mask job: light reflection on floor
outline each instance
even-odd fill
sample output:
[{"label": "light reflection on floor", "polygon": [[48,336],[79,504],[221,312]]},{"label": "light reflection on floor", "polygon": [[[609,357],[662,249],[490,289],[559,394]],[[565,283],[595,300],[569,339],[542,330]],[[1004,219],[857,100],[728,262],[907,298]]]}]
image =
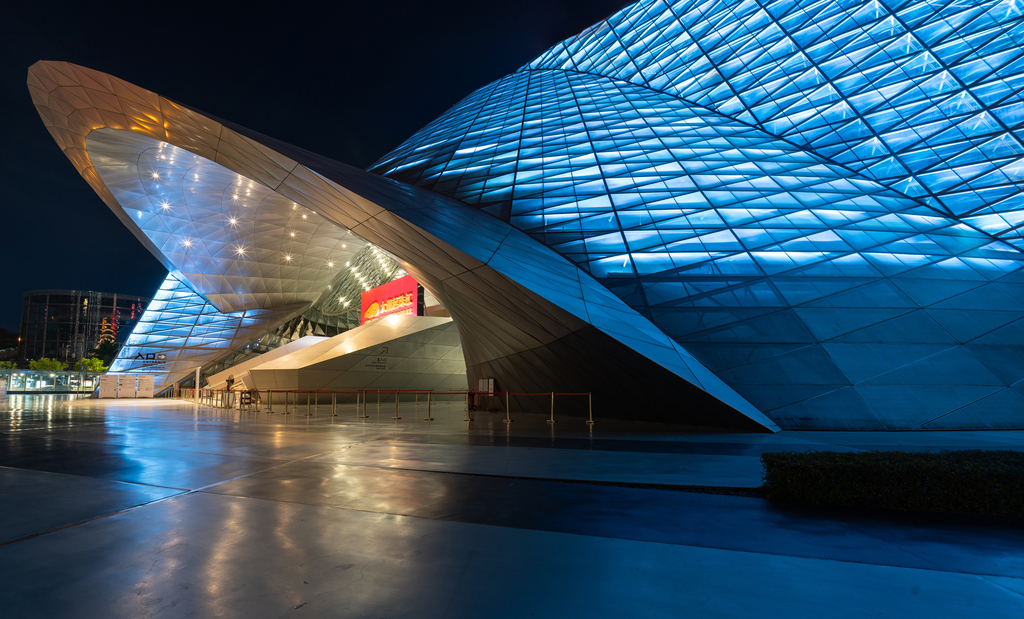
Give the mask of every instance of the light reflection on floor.
[{"label": "light reflection on floor", "polygon": [[[479,413],[468,423],[461,403],[434,408],[432,421],[411,401],[395,421],[392,407],[362,418],[354,405],[318,408],[247,412],[166,400],[73,400],[65,396],[13,395],[0,408],[0,617],[82,617],[213,616],[238,617],[488,616],[689,616],[697,606],[707,616],[780,615],[798,617],[932,614],[936,616],[1018,616],[1024,584],[1024,528],[962,519],[843,513],[785,508],[730,490],[759,483],[759,453],[779,449],[946,448],[958,445],[1024,449],[1024,432],[703,434],[566,419],[547,425],[545,417],[515,414],[515,423],[505,424],[501,413]],[[719,486],[722,493],[672,491],[650,484]]]}]

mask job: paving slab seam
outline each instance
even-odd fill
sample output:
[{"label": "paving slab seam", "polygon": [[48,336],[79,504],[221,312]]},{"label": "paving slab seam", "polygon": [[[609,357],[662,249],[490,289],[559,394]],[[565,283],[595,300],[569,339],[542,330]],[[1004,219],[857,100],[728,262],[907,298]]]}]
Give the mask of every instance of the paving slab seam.
[{"label": "paving slab seam", "polygon": [[[0,430],[0,434],[11,434],[19,432],[37,431],[42,430],[52,431],[55,428],[42,426],[41,427],[23,428],[8,429]],[[101,422],[96,422],[94,423],[78,423],[74,426],[66,426],[65,429],[84,427],[100,426],[107,425]]]},{"label": "paving slab seam", "polygon": [[204,491],[215,486],[269,471],[313,458],[345,450],[368,441],[360,441],[335,449],[333,449],[288,461],[282,462],[264,469],[247,473],[200,487],[189,490],[186,494],[190,494]]},{"label": "paving slab seam", "polygon": [[[212,492],[206,492],[207,489],[221,484],[226,483],[295,463],[311,458],[347,449],[361,443],[354,443],[338,449],[329,450],[255,471],[193,489],[182,491],[172,495],[145,502],[123,509],[110,512],[27,535],[0,543],[0,548],[13,544],[110,517],[133,511],[167,501],[198,493],[215,494],[222,496],[233,496]],[[159,486],[119,480],[107,480],[122,483],[178,490],[177,488]],[[0,468],[22,471],[34,469],[20,469],[16,467],[0,466]],[[63,473],[52,473],[57,475],[74,475]],[[35,471],[38,472],[51,473],[47,471]]]},{"label": "paving slab seam", "polygon": [[[759,487],[714,486],[704,485],[660,484],[651,483],[533,477],[468,472],[381,466],[351,463],[336,463],[335,466],[366,468],[388,471],[402,471],[432,474],[441,474],[523,481],[548,482],[650,490],[658,490],[729,496],[768,500]],[[869,508],[852,508],[856,510],[868,510],[892,516],[903,516],[916,514],[939,517],[945,516],[969,518],[979,518],[981,527],[994,525],[1018,527],[1024,526],[1024,520],[1008,517],[956,512],[914,512],[907,510],[877,508],[873,510]],[[831,506],[820,506],[795,502],[786,502],[785,504],[800,507],[829,509]],[[258,473],[259,471],[206,486],[203,490],[211,487]],[[281,500],[285,502],[306,505],[319,505],[315,504]],[[244,496],[215,492],[210,492],[223,496]],[[355,508],[343,508],[358,511],[368,511]],[[370,512],[374,513],[391,513],[389,512]],[[364,442],[369,442],[376,439],[370,439]]]},{"label": "paving slab seam", "polygon": [[699,493],[741,496],[751,498],[765,498],[759,487],[718,486],[646,483],[640,482],[628,482],[521,476],[467,472],[463,471],[440,471],[432,469],[423,469],[403,467],[391,467],[349,463],[338,463],[345,466],[372,468],[384,470],[406,471],[458,475],[515,480],[550,482],[606,486]]},{"label": "paving slab seam", "polygon": [[46,535],[82,525],[95,521],[122,514],[137,510],[158,503],[190,494],[188,491],[184,491],[165,497],[163,497],[111,512],[102,514],[49,529],[30,534],[0,543],[0,548]]},{"label": "paving slab seam", "polygon": [[[89,440],[82,438],[69,438],[60,437],[56,438],[47,438],[46,440],[77,443],[110,445],[120,447],[147,450],[207,455],[236,458],[244,458],[256,460],[266,460],[280,462],[284,459],[258,456],[241,456],[228,453],[159,447],[134,445],[121,442],[105,440]],[[376,440],[388,440],[388,436],[376,436],[343,447],[333,451],[349,448],[353,446]],[[312,457],[332,453],[332,450],[328,450],[308,457]],[[0,431],[0,435],[7,433]],[[295,460],[289,460],[285,462],[292,462]]]},{"label": "paving slab seam", "polygon": [[608,535],[596,535],[507,525],[503,525],[438,518],[384,511],[377,511],[352,507],[307,503],[278,499],[270,499],[233,494],[227,494],[211,490],[197,490],[171,498],[180,498],[194,494],[206,494],[221,497],[271,503],[284,503],[320,509],[338,510],[437,522],[468,525],[496,529],[513,529],[523,531],[532,531],[579,537],[615,540],[629,543],[652,544],[668,547],[699,548],[761,556],[784,557],[805,560],[888,568],[902,570],[914,570],[977,577],[987,581],[991,578],[1005,578],[1024,582],[1024,578],[994,574],[946,569],[935,567],[893,565],[889,563],[861,561],[831,557],[820,557],[733,548],[722,546],[687,543],[674,543],[656,540],[625,538]]},{"label": "paving slab seam", "polygon": [[83,477],[89,479],[99,479],[108,482],[163,489],[174,490],[181,492],[186,492],[190,489],[171,486],[165,486],[135,481],[94,477],[87,475],[80,475],[73,473],[69,473],[17,467],[5,465],[0,465],[0,469],[5,469],[15,471],[28,471],[34,473],[75,477]]},{"label": "paving slab seam", "polygon": [[158,447],[131,445],[109,441],[92,441],[76,439],[55,438],[51,438],[47,441],[63,441],[73,443],[81,443],[93,445],[107,445],[134,449],[144,451],[166,452],[192,454],[214,456],[226,458],[242,459],[260,461],[280,462],[282,459],[259,456],[237,455],[228,453],[203,451]]}]

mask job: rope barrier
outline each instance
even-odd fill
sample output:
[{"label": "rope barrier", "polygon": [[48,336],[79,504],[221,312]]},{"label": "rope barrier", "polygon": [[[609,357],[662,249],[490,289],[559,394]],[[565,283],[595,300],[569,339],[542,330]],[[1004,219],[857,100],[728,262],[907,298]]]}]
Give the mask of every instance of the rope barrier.
[{"label": "rope barrier", "polygon": [[588,397],[588,425],[593,425],[592,392],[530,392],[455,390],[405,389],[367,389],[352,391],[345,391],[321,389],[287,389],[245,390],[178,388],[177,397],[199,402],[217,408],[235,408],[235,393],[248,396],[238,399],[238,410],[260,412],[262,393],[266,394],[266,414],[273,414],[274,394],[284,394],[284,415],[291,414],[290,404],[297,410],[300,405],[300,394],[306,394],[306,417],[315,416],[319,408],[319,398],[312,395],[331,394],[332,417],[337,417],[337,395],[355,395],[357,418],[367,418],[367,395],[377,394],[377,411],[379,416],[382,395],[395,395],[395,413],[392,419],[400,420],[401,395],[416,395],[415,404],[418,409],[420,395],[427,395],[427,415],[423,420],[434,421],[432,414],[435,396],[445,394],[450,411],[451,395],[463,395],[467,396],[467,422],[474,421],[471,409],[476,407],[469,405],[470,396],[505,397],[505,423],[512,423],[510,396],[542,397],[550,397],[550,413],[546,423],[555,424],[555,397]]}]

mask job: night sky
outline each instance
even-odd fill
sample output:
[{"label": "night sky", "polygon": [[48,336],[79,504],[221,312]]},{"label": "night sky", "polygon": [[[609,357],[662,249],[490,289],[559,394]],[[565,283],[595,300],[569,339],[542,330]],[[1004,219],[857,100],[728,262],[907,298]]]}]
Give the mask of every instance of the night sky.
[{"label": "night sky", "polygon": [[59,150],[33,108],[25,82],[28,67],[37,60],[64,60],[105,72],[201,110],[338,161],[365,168],[472,91],[517,69],[558,41],[575,34],[623,6],[624,0],[529,0],[504,3],[451,0],[427,2],[399,1],[372,3],[343,1],[320,7],[278,2],[271,10],[239,3],[220,8],[211,3],[132,4],[20,2],[0,18],[0,118],[0,168],[2,176],[2,271],[0,291],[0,328],[18,330],[22,292],[35,289],[79,289],[150,296],[167,272],[102,203]]}]

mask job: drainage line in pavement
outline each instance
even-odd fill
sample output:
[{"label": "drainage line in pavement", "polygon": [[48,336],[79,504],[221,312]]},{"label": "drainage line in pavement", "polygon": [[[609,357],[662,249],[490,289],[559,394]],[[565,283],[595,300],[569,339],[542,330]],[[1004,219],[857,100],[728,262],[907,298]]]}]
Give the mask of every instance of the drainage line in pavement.
[{"label": "drainage line in pavement", "polygon": [[159,498],[115,511],[102,514],[78,521],[62,525],[49,529],[30,534],[11,540],[4,542],[0,542],[0,548],[20,542],[84,524],[94,521],[126,513],[152,504],[161,502],[188,494],[191,492],[180,492],[169,496]]},{"label": "drainage line in pavement", "polygon": [[[42,531],[26,535],[15,539],[0,543],[0,548],[34,538],[102,519],[133,511],[150,505],[201,492],[207,489],[218,485],[291,464],[327,454],[348,449],[355,445],[361,444],[368,441],[362,441],[352,444],[303,457],[292,461],[283,462],[267,468],[237,476],[226,480],[222,480],[208,485],[180,492],[125,508],[102,514]],[[107,480],[117,482],[121,480]],[[124,483],[136,483],[134,482],[120,482]],[[162,488],[162,486],[152,486]]]},{"label": "drainage line in pavement", "polygon": [[[665,484],[634,482],[620,482],[614,481],[546,478],[451,471],[441,471],[392,467],[371,467],[386,470],[400,470],[494,478],[516,480],[565,483],[659,490],[738,496],[753,498],[764,498],[763,492],[758,488]],[[368,466],[366,465],[347,465],[351,466]]]}]

